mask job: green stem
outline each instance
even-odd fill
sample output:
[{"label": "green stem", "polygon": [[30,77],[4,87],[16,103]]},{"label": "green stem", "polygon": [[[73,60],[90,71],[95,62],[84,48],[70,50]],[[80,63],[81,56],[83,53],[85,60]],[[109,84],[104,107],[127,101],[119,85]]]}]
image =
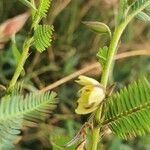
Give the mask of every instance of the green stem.
[{"label": "green stem", "polygon": [[26,60],[28,56],[29,48],[33,39],[31,38],[29,38],[29,39],[25,41],[23,48],[23,52],[22,53],[16,69],[14,74],[11,80],[7,89],[8,93],[9,92],[12,90],[16,83],[18,78],[19,78],[20,75],[22,71]]},{"label": "green stem", "polygon": [[124,30],[130,21],[140,12],[148,6],[150,5],[150,0],[148,0],[143,6],[135,11],[125,19],[126,20],[117,27],[116,28],[116,29],[113,35],[109,48],[107,60],[105,67],[103,71],[101,80],[101,84],[106,88],[108,82],[109,76],[109,74],[111,70],[113,65],[112,66],[114,58],[114,57],[117,51],[117,48],[119,40]]},{"label": "green stem", "polygon": [[100,133],[99,135],[100,131],[100,128],[97,126],[93,128],[92,133],[92,150],[97,150],[97,148],[100,138]]},{"label": "green stem", "polygon": [[113,35],[113,37],[111,41],[108,53],[108,56],[106,64],[104,69],[103,72],[101,80],[101,84],[106,88],[108,82],[109,76],[110,73],[113,65],[112,65],[114,61],[113,61],[114,59],[115,53],[116,55],[118,43],[123,31],[124,31],[125,28],[127,24],[121,24],[121,25],[117,27]]},{"label": "green stem", "polygon": [[[119,25],[121,26],[117,27],[113,35],[110,45],[108,53],[108,56],[106,64],[102,75],[101,83],[106,89],[107,84],[110,71],[111,71],[114,57],[117,50],[117,46],[121,35],[125,27],[125,25],[123,26],[124,25]],[[93,125],[92,138],[92,142],[93,140],[92,146],[92,150],[97,150],[97,146],[99,142],[100,138],[100,127],[96,124]],[[98,109],[95,117],[98,118],[99,115],[100,117],[101,112],[99,109]],[[99,119],[100,120],[102,118],[99,118]]]},{"label": "green stem", "polygon": [[[117,47],[121,36],[124,30],[130,21],[140,12],[150,4],[150,1],[149,1],[146,3],[139,9],[134,12],[125,19],[125,21],[118,26],[117,26],[115,31],[114,32],[109,48],[107,60],[105,67],[102,74],[101,83],[106,89],[107,85],[109,77],[110,72],[114,63],[114,57],[117,51]],[[100,138],[100,131],[101,127],[97,125],[98,124],[94,122],[93,124],[92,137],[92,150],[97,150],[97,148]],[[99,122],[101,121],[101,117],[98,116],[101,116],[101,111],[103,110],[99,109],[98,109],[96,113],[95,119],[100,118],[98,119],[100,120],[95,122]]]},{"label": "green stem", "polygon": [[92,134],[92,148],[90,149],[95,150],[97,150],[97,146],[99,142],[100,138],[100,133],[99,135],[100,131],[100,121],[99,123],[102,113],[101,114],[102,110],[102,106],[103,108],[102,104],[101,107],[99,107],[95,114],[94,119]]}]

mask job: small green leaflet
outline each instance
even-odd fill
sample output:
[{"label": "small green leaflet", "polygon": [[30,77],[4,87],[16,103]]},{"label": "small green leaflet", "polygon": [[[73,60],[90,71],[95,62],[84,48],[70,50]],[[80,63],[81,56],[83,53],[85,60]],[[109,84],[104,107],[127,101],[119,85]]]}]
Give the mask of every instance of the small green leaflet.
[{"label": "small green leaflet", "polygon": [[32,11],[32,20],[33,18],[32,28],[36,28],[39,23],[43,17],[46,17],[47,15],[48,10],[51,4],[51,1],[53,0],[40,0],[38,7],[37,6],[37,11]]},{"label": "small green leaflet", "polygon": [[53,27],[52,27],[49,25],[38,25],[36,29],[35,28],[34,37],[34,46],[36,47],[37,51],[42,52],[46,50],[51,44],[52,39],[52,35]]},{"label": "small green leaflet", "polygon": [[98,60],[102,66],[104,69],[104,67],[106,63],[108,52],[108,48],[109,47],[105,46],[104,47],[99,49],[97,55],[96,55],[98,59]]},{"label": "small green leaflet", "polygon": [[140,20],[146,22],[150,22],[150,16],[144,12],[140,12],[136,17]]},{"label": "small green leaflet", "polygon": [[32,3],[27,0],[19,0],[21,3],[30,8],[36,10],[36,8]]},{"label": "small green leaflet", "polygon": [[130,7],[131,11],[131,13],[133,13],[141,9],[142,8],[141,12],[144,8],[145,10],[148,6],[149,8],[150,2],[150,0],[137,0],[129,6],[132,6]]},{"label": "small green leaflet", "polygon": [[120,24],[125,17],[126,16],[126,12],[128,5],[127,0],[120,0],[119,3],[118,13],[117,18],[117,24]]},{"label": "small green leaflet", "polygon": [[[149,12],[150,2],[150,0],[135,0],[130,6],[130,15],[135,13],[138,12],[136,16],[136,18],[137,18],[145,22],[149,22],[150,21],[150,17],[147,13]],[[146,10],[144,13],[143,10]]]},{"label": "small green leaflet", "polygon": [[105,24],[101,22],[95,21],[83,21],[82,23],[86,25],[89,29],[99,34],[108,34],[111,38],[111,31],[109,27]]}]

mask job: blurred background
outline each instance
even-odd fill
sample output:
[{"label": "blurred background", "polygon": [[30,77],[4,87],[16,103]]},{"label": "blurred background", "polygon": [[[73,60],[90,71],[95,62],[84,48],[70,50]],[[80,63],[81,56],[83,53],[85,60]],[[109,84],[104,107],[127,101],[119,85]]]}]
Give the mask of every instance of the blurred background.
[{"label": "blurred background", "polygon": [[[27,91],[34,91],[37,89],[42,89],[47,86],[68,75],[74,74],[81,69],[86,68],[96,63],[96,54],[99,48],[109,44],[106,36],[96,34],[87,29],[82,23],[82,21],[98,21],[106,23],[113,31],[115,24],[115,16],[117,12],[118,2],[117,0],[53,0],[48,16],[43,22],[54,26],[54,30],[52,46],[45,52],[41,54],[32,49],[32,50],[25,66],[26,75],[22,76],[24,87]],[[59,146],[63,145],[73,138],[82,125],[86,120],[88,116],[82,116],[76,115],[74,111],[76,106],[77,92],[80,88],[74,81],[73,79],[53,89],[58,94],[59,104],[53,115],[47,120],[47,124],[40,124],[38,127],[24,130],[22,134],[23,138],[15,143],[17,143],[16,149],[27,150],[47,150],[51,149],[56,150],[62,149]],[[139,77],[141,75],[146,74],[150,75],[150,57],[146,56],[136,56],[117,60],[114,69],[114,71],[111,78],[116,82],[118,89]],[[136,50],[145,50],[150,51],[150,23],[144,23],[136,19],[135,18],[128,26],[122,37],[119,47],[119,53]],[[139,137],[126,141],[122,140],[111,134],[103,137],[103,150],[150,150],[150,135],[143,137]],[[6,86],[9,82],[14,72],[16,65],[12,55],[11,42],[8,42],[0,51],[0,84]],[[27,8],[17,0],[0,0],[0,23],[10,18],[27,11]],[[25,37],[27,36],[30,25],[30,19],[24,27],[16,36],[17,44],[20,50]],[[86,75],[91,76],[99,80],[100,78],[101,71],[100,67],[96,67],[92,70],[89,70]],[[70,150],[74,150],[74,146],[67,149]]]}]

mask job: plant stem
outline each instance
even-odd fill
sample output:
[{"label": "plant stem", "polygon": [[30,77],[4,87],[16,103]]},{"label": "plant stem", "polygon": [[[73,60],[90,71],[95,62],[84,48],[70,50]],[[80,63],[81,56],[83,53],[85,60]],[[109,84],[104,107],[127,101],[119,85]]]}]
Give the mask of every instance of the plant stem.
[{"label": "plant stem", "polygon": [[30,38],[26,40],[23,46],[23,52],[22,53],[16,69],[14,74],[11,80],[7,89],[7,92],[10,92],[12,90],[16,83],[18,78],[19,78],[20,75],[23,69],[23,67],[28,56],[29,48],[33,39],[31,38]]},{"label": "plant stem", "polygon": [[98,143],[100,139],[100,133],[99,135],[100,131],[100,129],[97,125],[97,127],[94,127],[92,131],[92,150],[97,150]]},{"label": "plant stem", "polygon": [[102,104],[97,110],[94,117],[94,120],[92,134],[92,150],[97,150],[97,146],[99,142],[100,138],[100,133],[99,135],[100,131],[100,127],[101,129],[100,125],[100,121],[99,123],[102,113],[102,106],[103,108]]},{"label": "plant stem", "polygon": [[[107,84],[110,71],[111,71],[114,58],[115,54],[117,50],[117,46],[121,35],[125,27],[126,26],[119,25],[121,26],[117,27],[113,35],[110,45],[108,53],[108,56],[106,64],[102,74],[101,84],[106,88]],[[93,127],[92,135],[92,139],[93,143],[92,144],[92,150],[97,150],[97,146],[99,142],[100,138],[100,127],[96,124],[94,124]],[[98,118],[99,115],[100,117],[101,112],[99,109],[98,109],[95,117]],[[99,118],[99,119],[100,120],[102,118]]]},{"label": "plant stem", "polygon": [[149,5],[150,5],[150,1],[147,1],[141,8],[134,12],[125,19],[124,22],[123,22],[117,27],[116,28],[116,29],[113,35],[109,48],[107,60],[105,67],[103,71],[101,80],[101,84],[106,88],[108,81],[110,72],[112,68],[115,54],[116,54],[117,50],[118,43],[121,36],[124,30],[128,24],[135,16]]},{"label": "plant stem", "polygon": [[[119,42],[119,40],[124,30],[130,21],[140,12],[150,4],[150,1],[146,1],[148,2],[146,3],[141,8],[134,12],[126,18],[124,22],[123,22],[118,26],[116,28],[113,35],[109,48],[108,52],[107,61],[102,74],[101,83],[105,89],[107,87],[108,79],[109,79],[109,75],[114,63],[114,57],[117,51],[117,47]],[[97,150],[97,148],[100,138],[100,131],[101,127],[97,125],[98,124],[94,122],[100,122],[101,120],[101,113],[102,109],[98,109],[95,116],[95,119],[98,119],[99,117],[99,121],[94,121],[93,125],[92,136],[92,150]]]},{"label": "plant stem", "polygon": [[110,73],[113,65],[114,57],[117,51],[117,48],[119,40],[123,31],[124,31],[125,27],[125,25],[123,24],[118,27],[116,29],[113,35],[113,37],[111,41],[108,53],[107,61],[104,69],[102,74],[101,83],[103,86],[104,87],[106,88],[108,82],[109,76]]}]

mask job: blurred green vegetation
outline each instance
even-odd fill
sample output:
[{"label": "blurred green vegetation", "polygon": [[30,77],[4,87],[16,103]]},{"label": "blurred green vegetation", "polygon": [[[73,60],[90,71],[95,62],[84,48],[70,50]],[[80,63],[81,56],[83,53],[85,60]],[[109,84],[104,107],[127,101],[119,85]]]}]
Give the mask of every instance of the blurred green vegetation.
[{"label": "blurred green vegetation", "polygon": [[[107,44],[107,37],[98,35],[88,30],[81,22],[84,21],[99,21],[104,22],[109,25],[111,29],[114,29],[115,22],[114,18],[116,13],[117,4],[116,0],[60,0],[53,0],[52,6],[49,11],[48,18],[42,21],[48,24],[53,24],[55,31],[54,31],[52,47],[45,52],[40,54],[35,51],[31,53],[25,66],[26,75],[22,77],[24,84],[24,88],[29,91],[34,91],[36,88],[41,89],[50,84],[67,75],[71,74],[80,69],[91,64],[97,60],[95,55],[99,48]],[[59,104],[53,116],[47,121],[47,125],[41,124],[38,128],[34,128],[27,130],[25,129],[22,134],[23,138],[19,142],[15,148],[25,150],[29,149],[44,150],[50,149],[57,150],[61,149],[60,147],[73,138],[81,126],[87,118],[87,116],[79,116],[75,114],[74,110],[76,106],[77,92],[79,88],[76,85],[72,79],[71,81],[64,84],[54,90],[58,93]],[[118,88],[126,84],[135,79],[142,74],[146,74],[150,75],[150,58],[141,56],[118,60],[115,65],[114,72],[112,77],[117,84]],[[149,24],[145,24],[135,19],[127,28],[122,38],[122,42],[119,47],[119,52],[130,50],[138,50],[150,49],[150,28]],[[109,150],[150,150],[150,136],[140,137],[127,141],[123,141],[112,135],[107,135],[103,140],[103,145],[104,149]],[[16,64],[13,58],[11,48],[11,44],[9,41],[1,51],[0,49],[0,84],[7,85],[13,74]],[[28,10],[17,0],[0,0],[0,23],[7,19]],[[21,45],[28,32],[29,21],[21,32],[17,33],[17,44],[20,50],[21,49]],[[87,74],[99,79],[101,74],[97,71],[92,71]],[[67,149],[70,150],[75,149],[72,147]]]}]

